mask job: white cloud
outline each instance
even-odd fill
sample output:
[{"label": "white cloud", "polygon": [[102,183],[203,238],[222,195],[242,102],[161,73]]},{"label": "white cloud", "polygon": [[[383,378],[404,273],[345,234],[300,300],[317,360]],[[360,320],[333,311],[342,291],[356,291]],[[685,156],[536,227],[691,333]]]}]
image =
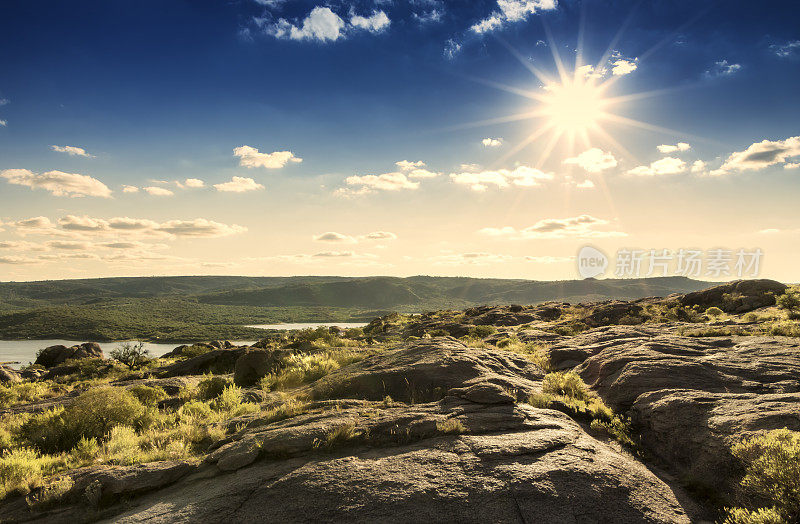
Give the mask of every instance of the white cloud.
[{"label": "white cloud", "polygon": [[248,229],[238,225],[228,225],[201,218],[191,220],[174,220],[163,223],[158,226],[157,230],[163,232],[176,236],[193,237],[219,237],[242,233]]},{"label": "white cloud", "polygon": [[375,190],[396,191],[406,189],[415,190],[419,188],[419,182],[411,181],[403,172],[391,172],[378,175],[366,175],[360,176],[356,175],[347,177],[345,183],[351,186],[360,186],[361,189],[356,193],[363,194],[371,192]]},{"label": "white cloud", "polygon": [[800,40],[793,41],[789,41],[784,44],[779,45],[777,44],[771,45],[770,48],[774,51],[776,55],[782,58],[786,58],[794,56],[800,52]]},{"label": "white cloud", "polygon": [[205,185],[204,181],[199,179],[193,178],[189,178],[185,179],[184,184],[186,187],[195,188],[201,188],[205,186]]},{"label": "white cloud", "polygon": [[297,163],[302,162],[302,159],[297,157],[290,151],[278,151],[271,153],[260,153],[258,149],[245,145],[233,149],[234,156],[240,157],[239,165],[244,167],[251,168],[261,167],[269,169],[276,169],[284,167],[289,162]]},{"label": "white cloud", "polygon": [[330,8],[317,6],[312,10],[299,27],[290,23],[285,19],[280,19],[275,23],[265,28],[266,33],[278,38],[289,38],[295,40],[308,40],[322,42],[335,41],[345,36],[344,30],[346,25],[340,16],[333,12]]},{"label": "white cloud", "polygon": [[414,161],[402,160],[394,163],[402,171],[408,171],[417,168],[425,167],[426,163],[422,161]]},{"label": "white cloud", "polygon": [[[105,219],[87,216],[67,215],[57,220],[58,226],[61,230],[81,235],[110,236],[116,237],[122,233],[138,235],[168,237],[172,236],[201,237],[219,237],[246,232],[247,228],[237,225],[229,225],[202,218],[198,218],[187,220],[173,220],[161,223],[150,219],[123,217],[116,217]],[[35,217],[13,223],[16,227],[29,230],[39,230],[51,233],[55,232],[55,225],[46,217]]]},{"label": "white cloud", "polygon": [[435,8],[421,14],[415,12],[412,16],[422,24],[433,23],[441,21],[443,13],[441,10]]},{"label": "white cloud", "polygon": [[487,138],[489,137],[482,139],[482,144],[486,147],[498,147],[502,145],[503,143],[503,139],[499,137],[497,138]]},{"label": "white cloud", "polygon": [[444,57],[449,60],[453,60],[457,56],[461,49],[462,45],[453,39],[449,39],[446,43],[443,52]]},{"label": "white cloud", "polygon": [[106,185],[94,178],[87,175],[67,173],[56,170],[38,174],[26,169],[8,169],[0,172],[0,176],[7,179],[12,184],[26,186],[32,189],[43,189],[49,191],[56,196],[65,196],[76,197],[91,196],[109,198],[112,192]]},{"label": "white cloud", "polygon": [[0,256],[0,264],[17,265],[26,265],[36,263],[36,260],[28,257],[12,256]]},{"label": "white cloud", "polygon": [[781,232],[781,230],[776,228],[766,228],[768,229],[763,229],[757,232],[760,234],[764,234],[768,235],[777,234]]},{"label": "white cloud", "polygon": [[728,157],[719,169],[711,171],[711,175],[720,176],[734,171],[755,170],[760,170],[772,165],[783,163],[790,157],[800,156],[800,135],[782,140],[773,141],[765,140],[753,144],[743,151],[735,152]]},{"label": "white cloud", "polygon": [[684,142],[680,142],[674,145],[663,144],[656,147],[658,151],[663,154],[667,154],[676,152],[681,151],[681,152],[690,150],[691,148],[690,144]]},{"label": "white cloud", "polygon": [[589,64],[578,67],[575,72],[576,76],[583,78],[592,79],[598,79],[602,78],[607,74],[608,70],[605,68],[600,68],[596,70],[594,66]]},{"label": "white cloud", "polygon": [[425,178],[433,178],[442,174],[439,172],[435,172],[425,169],[426,164],[421,161],[412,161],[403,160],[395,163],[396,166],[410,178],[414,178],[418,179]]},{"label": "white cloud", "polygon": [[471,31],[478,34],[483,34],[501,28],[505,22],[516,22],[525,20],[532,14],[540,10],[551,10],[556,8],[556,0],[497,0],[498,9],[485,18],[470,27]]},{"label": "white cloud", "polygon": [[577,184],[576,185],[575,187],[579,189],[591,189],[595,188],[595,184],[590,180],[587,179]]},{"label": "white cloud", "polygon": [[367,17],[356,15],[352,16],[350,20],[351,26],[374,33],[380,32],[386,29],[390,24],[390,20],[384,11],[380,10],[381,11],[374,11],[371,16]]},{"label": "white cloud", "polygon": [[71,156],[80,156],[90,158],[95,158],[94,156],[86,152],[83,148],[72,146],[62,146],[52,145],[51,147],[53,151],[66,153]]},{"label": "white cloud", "polygon": [[719,61],[716,61],[712,67],[705,72],[705,76],[708,78],[712,78],[730,76],[736,73],[742,69],[741,64],[734,63],[730,63],[726,60]]},{"label": "white cloud", "polygon": [[254,179],[243,177],[233,176],[231,180],[227,182],[218,184],[214,184],[214,188],[223,192],[236,192],[238,193],[265,189],[263,185],[256,183]]},{"label": "white cloud", "polygon": [[638,176],[657,176],[677,174],[684,172],[686,168],[686,162],[680,159],[672,157],[666,157],[653,162],[648,166],[639,166],[628,171],[628,174]]},{"label": "white cloud", "polygon": [[53,223],[51,222],[49,218],[42,216],[39,216],[30,218],[17,221],[12,224],[18,228],[36,230],[45,230],[50,229],[54,227]]},{"label": "white cloud", "polygon": [[605,152],[598,148],[591,148],[581,153],[575,157],[565,159],[562,163],[578,165],[586,171],[593,173],[598,173],[617,166],[617,161],[613,154],[609,152]]},{"label": "white cloud", "polygon": [[91,244],[89,242],[79,241],[51,241],[47,242],[47,246],[53,249],[64,250],[80,250],[84,251],[91,248]]},{"label": "white cloud", "polygon": [[588,215],[580,215],[580,216],[557,219],[553,218],[540,220],[533,225],[523,229],[519,230],[510,226],[499,228],[483,228],[477,232],[483,235],[520,240],[529,239],[593,238],[607,238],[628,236],[623,232],[610,230],[597,230],[597,226],[605,226],[609,224],[608,220],[601,219]]},{"label": "white cloud", "polygon": [[170,196],[174,195],[173,191],[165,188],[154,186],[149,186],[142,189],[150,195],[157,196]]},{"label": "white cloud", "polygon": [[784,169],[793,169],[800,168],[800,163],[792,163],[790,162],[783,165]]},{"label": "white cloud", "polygon": [[375,231],[361,237],[366,240],[395,240],[399,237],[395,233],[384,231]]},{"label": "white cloud", "polygon": [[521,165],[511,170],[505,169],[481,171],[482,172],[471,172],[451,173],[450,177],[454,183],[468,186],[474,191],[485,191],[489,185],[493,185],[499,188],[507,188],[511,185],[522,187],[539,187],[543,181],[553,180],[554,176],[552,173],[546,173],[538,169],[527,166]]},{"label": "white cloud", "polygon": [[135,186],[125,185],[123,185],[123,192],[126,193],[137,193],[139,192],[139,188]]},{"label": "white cloud", "polygon": [[691,170],[692,173],[697,174],[704,173],[706,170],[706,163],[701,160],[697,160],[692,163]]},{"label": "white cloud", "polygon": [[621,76],[629,74],[636,70],[638,66],[635,61],[628,60],[624,59],[619,59],[611,63],[612,67],[611,71],[613,76]]},{"label": "white cloud", "polygon": [[6,105],[10,103],[10,100],[4,98],[0,98],[0,106],[2,106]]},{"label": "white cloud", "polygon": [[100,219],[95,219],[85,215],[83,216],[67,215],[59,219],[58,220],[58,225],[63,229],[73,231],[101,231],[106,230],[110,227],[107,221]]},{"label": "white cloud", "polygon": [[0,127],[6,127],[7,125],[7,121],[5,120],[0,120]]},{"label": "white cloud", "polygon": [[341,243],[356,243],[357,240],[351,236],[342,234],[341,233],[329,231],[312,237],[314,241],[320,242]]}]

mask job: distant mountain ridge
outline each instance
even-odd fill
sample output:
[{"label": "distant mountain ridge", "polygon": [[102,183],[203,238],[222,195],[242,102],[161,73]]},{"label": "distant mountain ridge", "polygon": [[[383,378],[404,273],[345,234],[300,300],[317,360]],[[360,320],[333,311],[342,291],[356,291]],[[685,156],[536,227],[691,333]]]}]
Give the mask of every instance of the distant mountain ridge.
[{"label": "distant mountain ridge", "polygon": [[266,307],[313,306],[355,308],[434,307],[455,307],[473,304],[535,303],[553,300],[572,302],[611,299],[631,299],[697,291],[715,284],[681,277],[625,279],[546,281],[457,277],[414,276],[410,277],[348,277],[326,276],[278,277],[217,276],[178,276],[174,277],[129,277],[0,283],[0,302],[7,308],[23,308],[62,304],[87,304],[124,299],[177,298],[212,305],[236,305]]}]

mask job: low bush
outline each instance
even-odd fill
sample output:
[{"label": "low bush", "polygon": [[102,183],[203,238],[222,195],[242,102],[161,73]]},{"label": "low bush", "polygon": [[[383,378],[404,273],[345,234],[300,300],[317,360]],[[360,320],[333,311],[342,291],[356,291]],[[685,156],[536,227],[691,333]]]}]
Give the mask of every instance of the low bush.
[{"label": "low bush", "polygon": [[220,376],[211,376],[199,382],[197,389],[197,397],[203,400],[210,400],[214,399],[223,393],[224,390],[233,383],[230,379]]},{"label": "low bush", "polygon": [[482,339],[492,335],[498,331],[494,326],[488,325],[479,325],[478,326],[474,326],[469,329],[468,336],[475,338]]},{"label": "low bush", "polygon": [[44,476],[48,475],[63,462],[61,458],[57,457],[42,456],[36,450],[29,448],[21,448],[11,451],[5,451],[0,458],[0,499],[11,493],[18,492],[24,493],[37,486],[42,484]]},{"label": "low bush", "polygon": [[564,396],[578,400],[588,400],[591,396],[588,388],[579,375],[573,372],[558,373],[550,373],[545,376],[542,383],[542,391],[547,394]]},{"label": "low bush", "polygon": [[616,414],[594,393],[590,391],[579,375],[573,372],[556,372],[547,374],[544,378],[542,384],[542,392],[530,395],[527,402],[534,407],[560,410],[577,419],[589,422],[592,430],[607,434],[623,444],[635,446],[630,434],[629,422]]},{"label": "low bush", "polygon": [[713,306],[706,309],[705,314],[710,317],[715,318],[724,315],[724,312],[719,308],[715,306]]},{"label": "low bush", "polygon": [[164,389],[159,386],[138,385],[129,389],[131,394],[144,405],[152,407],[156,406],[158,402],[168,397],[168,396]]},{"label": "low bush", "polygon": [[444,421],[437,423],[437,430],[439,433],[450,434],[459,434],[466,433],[467,429],[459,419],[451,418]]},{"label": "low bush", "polygon": [[282,363],[282,369],[278,372],[269,374],[260,381],[261,387],[268,391],[289,389],[313,382],[342,367],[362,359],[366,356],[365,352],[343,349],[339,349],[310,354],[306,353],[293,354],[285,358]]},{"label": "low bush", "polygon": [[31,416],[20,428],[20,436],[31,445],[45,453],[65,452],[71,449],[83,438],[103,439],[112,428],[118,425],[141,427],[147,424],[147,411],[144,405],[131,393],[122,389],[105,386],[91,389],[78,396],[66,408],[61,407]]},{"label": "low bush", "polygon": [[800,517],[800,432],[788,430],[784,428],[746,439],[730,448],[732,453],[745,467],[745,474],[740,483],[738,497],[743,507],[729,509],[726,521],[730,523],[763,522],[796,522]]}]

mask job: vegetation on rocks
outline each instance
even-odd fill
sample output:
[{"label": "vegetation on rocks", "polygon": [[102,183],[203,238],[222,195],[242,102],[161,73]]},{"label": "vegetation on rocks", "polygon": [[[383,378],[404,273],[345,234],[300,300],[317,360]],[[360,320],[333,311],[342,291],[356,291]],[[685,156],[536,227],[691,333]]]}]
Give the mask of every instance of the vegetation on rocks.
[{"label": "vegetation on rocks", "polygon": [[[202,482],[217,483],[216,474],[241,469],[257,461],[278,461],[315,454],[303,469],[322,476],[308,485],[351,491],[320,495],[321,505],[351,495],[355,485],[369,485],[370,478],[347,479],[368,471],[361,454],[368,453],[370,465],[403,461],[385,469],[388,475],[433,468],[445,491],[462,492],[466,486],[445,465],[450,455],[473,461],[482,486],[497,482],[496,472],[481,469],[485,456],[528,479],[530,466],[559,488],[588,497],[586,511],[614,496],[605,485],[625,491],[614,507],[633,512],[628,521],[689,521],[688,514],[731,523],[795,522],[798,516],[798,434],[775,423],[794,424],[800,374],[800,348],[794,339],[775,339],[772,332],[790,333],[798,326],[789,300],[773,296],[773,304],[746,311],[733,311],[743,305],[767,301],[743,292],[700,295],[688,304],[681,297],[593,303],[492,306],[382,316],[363,329],[322,328],[270,334],[251,346],[241,348],[224,341],[181,346],[165,357],[129,365],[120,353],[109,359],[93,356],[5,372],[9,380],[0,386],[0,491],[8,506],[44,516],[51,511],[75,511],[76,520],[93,520],[98,503],[114,510],[123,499],[133,507],[145,491],[157,498],[159,489],[201,470]],[[712,498],[693,495],[700,510],[675,500],[657,510],[650,509],[684,488],[652,476],[641,463],[655,457],[676,479],[696,476]],[[525,516],[548,499],[544,492],[526,488],[515,493]],[[344,454],[353,467],[339,473],[335,484],[323,480]],[[389,480],[399,491],[380,495],[395,500],[411,481]],[[206,517],[206,503],[191,503],[193,517]],[[18,520],[17,514],[0,508],[0,520]],[[203,501],[206,489],[192,490],[191,496]],[[733,441],[739,441],[727,455],[720,453]],[[706,296],[718,297],[719,305],[707,302]],[[728,422],[718,425],[714,412]]]},{"label": "vegetation on rocks", "polygon": [[733,446],[732,453],[741,462],[745,469],[745,473],[740,483],[739,500],[743,503],[743,507],[729,508],[725,523],[734,524],[747,523],[796,522],[800,517],[800,432],[783,429],[779,429],[746,439]]}]

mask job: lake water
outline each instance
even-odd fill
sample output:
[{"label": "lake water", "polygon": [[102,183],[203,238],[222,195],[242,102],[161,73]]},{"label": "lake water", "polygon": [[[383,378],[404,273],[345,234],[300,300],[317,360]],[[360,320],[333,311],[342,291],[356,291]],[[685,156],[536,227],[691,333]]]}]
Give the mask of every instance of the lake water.
[{"label": "lake water", "polygon": [[367,325],[367,322],[319,322],[315,323],[289,323],[271,324],[249,325],[245,327],[265,329],[284,330],[298,330],[310,328],[325,327],[331,327],[335,326],[345,329],[363,327]]},{"label": "lake water", "polygon": [[[47,339],[43,340],[24,340],[16,341],[0,340],[0,362],[19,362],[19,364],[12,364],[11,367],[17,367],[34,361],[38,350],[55,345],[64,345],[68,347],[87,341],[71,341],[55,339]],[[289,323],[254,325],[246,327],[279,330],[295,330],[309,328],[337,326],[341,328],[363,327],[368,323],[350,323],[344,322],[334,323]],[[151,356],[158,357],[167,353],[183,343],[178,342],[166,343],[160,343],[144,342],[144,347],[149,350]],[[100,346],[106,356],[119,345],[119,342],[99,342]],[[250,345],[256,341],[230,341],[239,345]]]},{"label": "lake water", "polygon": [[[24,340],[16,341],[0,340],[0,362],[18,362],[22,365],[35,361],[37,351],[44,348],[55,345],[63,345],[69,347],[86,341],[73,341],[53,339],[47,339],[45,340]],[[144,347],[149,350],[151,356],[160,356],[170,351],[181,344],[179,343],[156,343],[144,342]],[[119,345],[119,342],[98,342],[106,356]]]}]

